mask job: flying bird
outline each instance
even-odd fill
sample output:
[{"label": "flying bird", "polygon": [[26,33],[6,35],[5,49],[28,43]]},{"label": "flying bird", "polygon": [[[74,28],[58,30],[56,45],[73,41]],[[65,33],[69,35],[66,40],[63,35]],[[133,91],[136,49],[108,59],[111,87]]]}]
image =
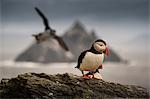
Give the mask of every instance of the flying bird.
[{"label": "flying bird", "polygon": [[[98,69],[102,69],[102,65],[104,61],[105,53],[108,57],[109,53],[109,49],[108,49],[105,41],[101,39],[96,40],[94,43],[93,43],[91,48],[82,52],[79,57],[78,59],[78,63],[76,67],[77,68],[82,72],[83,78],[91,78],[102,79],[102,78],[98,70]],[[90,71],[86,74],[84,74],[84,71]]]},{"label": "flying bird", "polygon": [[45,28],[44,32],[38,33],[39,34],[34,34],[32,35],[35,39],[37,43],[37,44],[41,44],[43,47],[47,47],[51,48],[56,51],[57,50],[63,50],[67,53],[64,54],[69,58],[71,59],[72,57],[73,59],[73,55],[70,51],[68,47],[64,41],[60,36],[56,35],[56,31],[50,27],[48,20],[42,12],[36,7],[35,8],[35,9],[39,16],[42,18],[44,26],[45,26]]}]

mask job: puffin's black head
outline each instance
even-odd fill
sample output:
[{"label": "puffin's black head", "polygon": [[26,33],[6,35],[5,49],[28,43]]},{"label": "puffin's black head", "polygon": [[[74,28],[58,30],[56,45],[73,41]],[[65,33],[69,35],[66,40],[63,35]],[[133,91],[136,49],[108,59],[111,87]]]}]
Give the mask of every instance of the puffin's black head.
[{"label": "puffin's black head", "polygon": [[108,49],[105,41],[101,39],[99,39],[95,41],[92,45],[91,49],[89,49],[97,53],[105,53],[107,56],[109,54],[109,50]]},{"label": "puffin's black head", "polygon": [[99,39],[95,41],[95,43],[98,42],[102,42],[106,47],[106,42],[104,40],[100,39]]}]

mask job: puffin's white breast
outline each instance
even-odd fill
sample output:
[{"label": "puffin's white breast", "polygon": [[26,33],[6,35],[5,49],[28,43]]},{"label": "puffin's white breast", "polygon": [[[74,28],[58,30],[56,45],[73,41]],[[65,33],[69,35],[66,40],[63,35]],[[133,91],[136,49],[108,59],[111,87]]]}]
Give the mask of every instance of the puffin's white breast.
[{"label": "puffin's white breast", "polygon": [[94,71],[101,65],[102,65],[103,60],[104,58],[104,54],[103,53],[101,54],[94,54],[90,52],[87,52],[84,58],[83,59],[81,64],[80,65],[80,70],[87,71]]}]

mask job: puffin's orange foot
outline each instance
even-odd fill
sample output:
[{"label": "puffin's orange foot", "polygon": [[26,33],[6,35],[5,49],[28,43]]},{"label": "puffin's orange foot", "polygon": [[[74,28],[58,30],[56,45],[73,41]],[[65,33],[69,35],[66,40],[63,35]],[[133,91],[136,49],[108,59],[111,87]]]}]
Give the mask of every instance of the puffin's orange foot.
[{"label": "puffin's orange foot", "polygon": [[93,77],[94,78],[100,80],[102,80],[102,77],[100,73],[95,73]]},{"label": "puffin's orange foot", "polygon": [[93,78],[93,75],[83,75],[84,80],[85,79],[88,79]]}]

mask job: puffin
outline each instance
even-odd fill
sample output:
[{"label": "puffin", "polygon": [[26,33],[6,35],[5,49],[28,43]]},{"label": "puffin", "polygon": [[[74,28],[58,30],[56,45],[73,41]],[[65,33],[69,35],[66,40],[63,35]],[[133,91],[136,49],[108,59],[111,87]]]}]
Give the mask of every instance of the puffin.
[{"label": "puffin", "polygon": [[[102,77],[99,72],[100,71],[98,70],[103,68],[102,65],[104,61],[105,55],[109,56],[107,55],[109,55],[109,50],[105,41],[101,39],[99,39],[95,41],[94,42],[91,47],[91,48],[82,52],[78,58],[78,62],[76,67],[74,68],[78,68],[81,72],[83,76],[83,78],[91,78],[102,79]],[[86,74],[84,74],[84,71],[88,71],[88,73]]]},{"label": "puffin", "polygon": [[38,15],[42,18],[44,26],[45,26],[44,32],[43,32],[36,34],[32,34],[32,35],[35,39],[37,44],[39,44],[43,46],[43,47],[47,47],[53,49],[55,51],[63,51],[61,50],[65,51],[65,56],[66,54],[67,58],[72,59],[74,58],[74,55],[73,55],[64,41],[60,36],[56,35],[56,30],[51,28],[49,24],[49,22],[47,18],[45,16],[40,10],[39,8],[35,7],[35,9]]}]

